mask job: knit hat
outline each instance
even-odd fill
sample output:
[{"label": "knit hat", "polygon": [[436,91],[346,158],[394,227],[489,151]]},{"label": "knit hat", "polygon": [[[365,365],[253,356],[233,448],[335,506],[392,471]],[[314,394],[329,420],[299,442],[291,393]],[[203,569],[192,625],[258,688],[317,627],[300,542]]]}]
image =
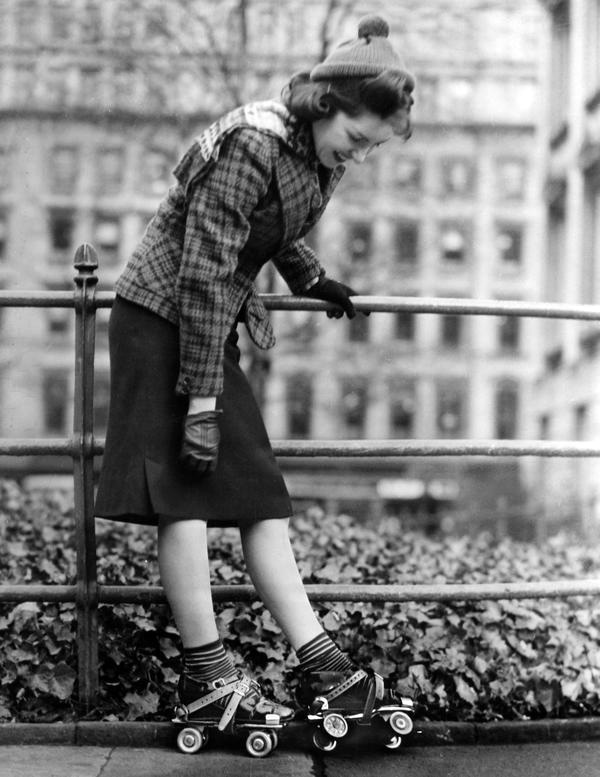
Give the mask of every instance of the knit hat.
[{"label": "knit hat", "polygon": [[407,71],[401,58],[394,50],[388,39],[390,30],[388,22],[379,15],[371,14],[364,17],[358,22],[358,40],[346,41],[331,52],[324,61],[313,68],[310,74],[311,81],[318,81],[349,77],[374,77],[385,71],[391,71],[403,74],[414,86],[414,78]]}]

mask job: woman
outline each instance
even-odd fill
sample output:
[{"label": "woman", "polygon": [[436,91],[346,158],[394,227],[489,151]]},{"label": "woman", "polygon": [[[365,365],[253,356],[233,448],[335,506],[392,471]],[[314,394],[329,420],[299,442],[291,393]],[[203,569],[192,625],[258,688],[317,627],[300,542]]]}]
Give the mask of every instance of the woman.
[{"label": "woman", "polygon": [[[355,667],[324,632],[306,596],[288,538],[290,500],[249,385],[239,366],[236,325],[243,321],[256,345],[267,349],[275,343],[271,325],[253,284],[260,267],[271,260],[294,293],[335,303],[332,314],[353,316],[352,289],[327,277],[317,258],[301,239],[321,215],[348,162],[361,163],[371,151],[398,135],[409,138],[413,80],[388,40],[388,24],[377,15],[361,20],[357,39],[341,45],[309,73],[293,77],[282,102],[253,103],[230,112],[197,137],[174,171],[176,182],[162,202],[116,286],[117,295],[110,320],[111,402],[106,447],[96,503],[96,516],[157,525],[160,576],[183,644],[183,671],[178,689],[183,704],[209,699],[203,712],[220,717],[231,702],[238,720],[263,720],[268,713],[288,721],[294,711],[262,697],[255,682],[246,682],[247,693],[237,702],[230,691],[214,701],[214,687],[229,688],[239,676],[218,635],[213,611],[207,549],[207,526],[238,525],[247,568],[256,590],[290,642],[316,693],[326,672],[342,672],[335,678],[354,678]],[[374,677],[359,672],[341,698],[348,705],[377,704]]]}]

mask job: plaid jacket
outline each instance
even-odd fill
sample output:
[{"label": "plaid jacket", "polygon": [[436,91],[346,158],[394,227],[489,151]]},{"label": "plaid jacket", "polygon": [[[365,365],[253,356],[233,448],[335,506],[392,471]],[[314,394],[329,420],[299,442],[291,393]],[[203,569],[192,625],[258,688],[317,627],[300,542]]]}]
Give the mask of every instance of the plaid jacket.
[{"label": "plaid jacket", "polygon": [[301,238],[318,220],[343,172],[343,167],[329,170],[318,164],[309,125],[296,120],[280,103],[269,101],[242,106],[221,118],[197,137],[174,171],[177,183],[169,189],[116,285],[117,294],[158,314],[180,327],[180,372],[176,389],[178,393],[212,397],[222,393],[224,341],[240,313],[254,342],[261,348],[270,348],[276,343],[266,310],[253,285],[259,269],[269,260],[273,262],[293,293],[300,294],[323,269],[315,255]]}]

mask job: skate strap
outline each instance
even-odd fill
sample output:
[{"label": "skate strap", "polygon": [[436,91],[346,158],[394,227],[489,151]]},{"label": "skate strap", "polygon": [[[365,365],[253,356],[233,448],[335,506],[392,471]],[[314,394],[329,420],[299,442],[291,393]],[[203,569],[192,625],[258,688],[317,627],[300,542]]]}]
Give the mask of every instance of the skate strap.
[{"label": "skate strap", "polygon": [[354,685],[361,681],[368,676],[366,672],[361,669],[352,674],[350,677],[338,685],[328,693],[321,696],[329,701],[331,701],[344,693]]},{"label": "skate strap", "polygon": [[215,690],[200,698],[186,705],[188,713],[193,713],[205,707],[230,695],[231,697],[217,726],[222,732],[233,718],[238,707],[241,701],[251,689],[251,680],[244,675],[237,676],[219,681]]},{"label": "skate strap", "polygon": [[375,710],[375,699],[382,699],[384,695],[384,685],[383,678],[376,673],[373,673],[371,677],[372,681],[369,685],[369,688],[363,711],[363,720],[370,720]]},{"label": "skate strap", "polygon": [[376,699],[382,699],[384,694],[384,685],[383,678],[375,672],[367,672],[361,669],[357,671],[331,691],[323,696],[327,701],[331,701],[344,693],[356,684],[369,677],[371,678],[371,682],[369,683],[367,696],[363,710],[363,718],[369,720],[372,716],[374,709],[374,703]]}]

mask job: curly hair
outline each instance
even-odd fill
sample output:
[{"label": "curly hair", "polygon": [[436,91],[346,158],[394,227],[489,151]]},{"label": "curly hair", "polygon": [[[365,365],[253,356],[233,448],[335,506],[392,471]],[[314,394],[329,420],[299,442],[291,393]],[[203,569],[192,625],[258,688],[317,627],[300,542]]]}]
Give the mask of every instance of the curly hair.
[{"label": "curly hair", "polygon": [[410,75],[392,71],[385,71],[376,76],[357,78],[338,78],[327,81],[311,81],[308,72],[302,72],[294,75],[282,93],[282,99],[289,112],[305,121],[313,121],[332,116],[341,111],[351,116],[356,116],[366,109],[383,119],[391,119],[395,134],[407,140],[411,134],[410,110],[414,101],[412,95],[414,81]]}]

